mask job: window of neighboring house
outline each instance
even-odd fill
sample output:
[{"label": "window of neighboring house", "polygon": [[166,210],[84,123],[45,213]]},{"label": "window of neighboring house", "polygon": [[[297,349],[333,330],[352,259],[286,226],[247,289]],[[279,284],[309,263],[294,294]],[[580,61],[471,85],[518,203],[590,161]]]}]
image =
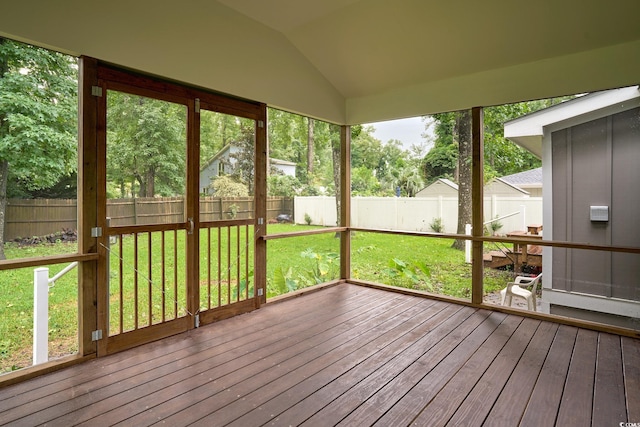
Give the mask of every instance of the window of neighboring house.
[{"label": "window of neighboring house", "polygon": [[218,164],[218,171],[217,175],[219,176],[224,175],[225,171],[224,168],[224,164],[221,160]]}]

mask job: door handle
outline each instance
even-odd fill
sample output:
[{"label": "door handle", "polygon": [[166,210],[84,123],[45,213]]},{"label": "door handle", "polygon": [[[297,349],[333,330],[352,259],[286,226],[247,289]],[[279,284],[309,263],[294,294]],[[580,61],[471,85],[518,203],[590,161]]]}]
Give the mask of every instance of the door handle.
[{"label": "door handle", "polygon": [[189,235],[192,235],[194,231],[194,223],[193,218],[189,217],[188,220],[189,225],[188,232]]}]

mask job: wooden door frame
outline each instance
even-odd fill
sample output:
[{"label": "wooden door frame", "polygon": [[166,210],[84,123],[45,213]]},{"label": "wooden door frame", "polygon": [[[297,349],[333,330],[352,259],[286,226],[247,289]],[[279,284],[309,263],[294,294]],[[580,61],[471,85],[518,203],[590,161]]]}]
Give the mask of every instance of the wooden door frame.
[{"label": "wooden door frame", "polygon": [[[213,93],[119,69],[84,56],[81,60],[81,96],[80,113],[83,118],[81,128],[82,180],[83,202],[80,215],[83,233],[81,244],[81,251],[92,251],[99,255],[94,269],[88,268],[82,269],[82,282],[81,345],[84,353],[94,351],[100,356],[197,327],[198,322],[195,317],[199,308],[199,233],[194,231],[199,229],[199,148],[200,122],[196,103],[205,103],[210,110],[252,119],[256,122],[255,173],[255,222],[256,232],[254,236],[254,286],[256,294],[266,298],[266,245],[260,237],[266,233],[266,105]],[[109,270],[106,253],[108,236],[104,232],[96,239],[92,230],[108,230],[106,215],[106,90],[117,90],[132,94],[185,105],[187,109],[187,182],[185,201],[185,223],[179,228],[188,230],[192,220],[194,232],[187,240],[186,254],[189,265],[186,274],[188,315],[175,321],[150,326],[133,341],[121,333],[117,338],[109,337],[107,274]],[[254,302],[242,306],[251,309],[259,307],[261,298],[254,298]],[[91,342],[92,331],[102,332],[102,338]],[[107,346],[110,340],[114,349]],[[96,186],[85,185],[91,182]]]}]

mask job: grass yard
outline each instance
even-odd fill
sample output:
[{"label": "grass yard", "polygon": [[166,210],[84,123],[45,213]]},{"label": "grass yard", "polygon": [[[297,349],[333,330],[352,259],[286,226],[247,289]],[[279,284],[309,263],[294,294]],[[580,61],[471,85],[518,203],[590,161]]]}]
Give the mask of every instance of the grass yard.
[{"label": "grass yard", "polygon": [[[363,232],[357,232],[352,235],[352,277],[359,279],[469,299],[471,292],[471,265],[464,263],[464,253],[451,248],[452,240]],[[339,239],[332,233],[272,240],[267,242],[267,296],[270,297],[337,278],[339,273]],[[31,365],[33,315],[33,268],[0,271],[0,373]],[[201,236],[200,276],[201,308],[213,307],[233,301],[246,292],[245,271],[249,271],[251,282],[253,269],[253,249],[248,247],[248,265],[246,259],[246,241],[253,242],[253,228],[249,227],[247,237],[244,228],[240,229],[239,244],[236,230],[227,235],[226,229],[221,235],[223,261],[221,267],[221,289],[217,289],[217,231],[210,236],[212,256],[208,257],[207,232],[203,230]],[[177,293],[172,288],[164,289],[165,300],[161,293],[151,292],[152,308],[150,313],[147,276],[152,279],[152,287],[158,287],[162,277],[158,235],[154,235],[151,242],[152,252],[151,263],[147,254],[148,239],[139,239],[138,276],[138,321],[140,326],[161,321],[163,305],[167,317],[185,315],[184,268],[184,232],[179,232],[175,241],[179,262],[167,261],[171,277],[176,267],[179,282]],[[52,358],[77,351],[77,268],[56,282],[50,290],[49,313],[49,353]],[[121,255],[118,245],[113,246],[110,301],[112,305],[110,331],[116,334],[120,328],[118,311],[113,311],[119,304],[119,257],[123,258],[123,330],[131,329],[135,318],[134,291],[134,238],[128,236],[123,239]],[[10,259],[42,256],[75,252],[75,244],[58,243],[23,247],[7,244],[5,249]],[[485,270],[485,294],[502,288],[511,276],[508,272]],[[269,234],[306,230],[319,227],[285,224],[269,225]],[[50,265],[50,278],[64,268],[67,264]],[[167,249],[173,253],[173,238],[166,238]],[[231,257],[227,258],[226,242],[231,242]],[[239,281],[237,275],[238,261],[241,272]],[[241,255],[235,256],[239,245]]]}]

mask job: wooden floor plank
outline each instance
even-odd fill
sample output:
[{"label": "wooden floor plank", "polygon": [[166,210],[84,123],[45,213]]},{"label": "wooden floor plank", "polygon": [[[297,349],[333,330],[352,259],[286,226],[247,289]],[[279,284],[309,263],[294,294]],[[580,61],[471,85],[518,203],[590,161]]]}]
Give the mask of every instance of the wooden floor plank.
[{"label": "wooden floor plank", "polygon": [[616,425],[622,422],[638,422],[640,412],[640,340],[601,333],[419,297],[348,284],[343,284],[277,303],[264,305],[256,311],[135,348],[0,389],[0,425],[153,425],[335,425],[486,425]]},{"label": "wooden floor plank", "polygon": [[[434,367],[447,355],[453,350],[460,341],[460,337],[456,333],[462,329],[456,328],[454,334],[447,334],[440,338],[441,342],[436,345],[430,345],[426,352],[420,356],[420,360],[412,364],[378,390],[374,395],[361,404],[339,423],[339,425],[372,425],[382,416],[405,394],[429,371]],[[471,326],[471,322],[466,325]]]},{"label": "wooden floor plank", "polygon": [[533,319],[524,319],[504,347],[485,372],[481,378],[456,411],[447,424],[453,426],[475,426],[482,425],[486,417],[517,364],[541,322]]},{"label": "wooden floor plank", "polygon": [[557,425],[578,426],[586,426],[591,425],[591,418],[593,398],[593,391],[597,350],[598,333],[582,329],[578,331],[571,359],[557,418]]},{"label": "wooden floor plank", "polygon": [[[254,410],[261,411],[264,403],[276,397],[285,396],[287,401],[294,399],[301,393],[300,388],[307,387],[306,395],[325,385],[345,371],[360,363],[372,354],[387,346],[397,338],[399,332],[398,327],[408,321],[415,322],[415,315],[408,318],[397,316],[382,324],[375,325],[370,334],[360,334],[359,338],[331,351],[307,364],[285,374],[261,387],[257,384],[248,384],[254,391],[242,395],[243,399],[235,399],[226,406],[220,408],[214,412],[209,410],[211,402],[205,402],[204,407],[211,414],[199,421],[206,423],[219,422],[223,423],[230,422],[236,419],[242,414]],[[435,329],[442,320],[441,316],[449,316],[452,312],[459,312],[465,309],[459,307],[452,310],[447,306],[429,319]],[[182,421],[182,416],[191,414],[181,414],[177,420]],[[173,419],[166,420],[171,423]]]},{"label": "wooden floor plank", "polygon": [[[366,354],[377,345],[383,345],[394,337],[391,331],[411,317],[410,313],[393,313],[389,312],[374,321],[370,321],[359,330],[352,330],[345,334],[314,348],[294,359],[297,366],[291,364],[292,360],[261,372],[236,384],[226,390],[224,394],[218,393],[214,394],[200,393],[191,397],[190,401],[197,402],[190,407],[170,413],[166,404],[154,410],[154,414],[168,424],[185,422],[190,423],[195,422],[211,413],[224,409],[231,421],[250,409],[258,407],[260,403],[287,390],[298,380],[335,364],[351,353]],[[436,310],[448,310],[441,304],[437,304]],[[222,418],[222,414],[217,414],[216,418]]]},{"label": "wooden floor plank", "polygon": [[[532,394],[521,421],[522,426],[534,425],[539,427],[555,425],[560,403],[568,373],[569,366],[578,330],[577,328],[568,326],[560,326],[541,371]],[[546,408],[542,412],[540,408]]]},{"label": "wooden floor plank", "polygon": [[[137,425],[143,425],[149,417],[160,418],[167,416],[180,409],[187,398],[192,405],[219,392],[230,390],[241,392],[243,382],[250,381],[253,376],[260,375],[262,380],[267,381],[266,377],[270,375],[277,376],[280,369],[291,369],[311,358],[319,356],[316,347],[321,345],[330,346],[338,346],[353,339],[365,331],[371,329],[371,322],[375,316],[379,316],[384,308],[388,313],[397,310],[405,310],[410,313],[417,301],[402,301],[392,306],[382,305],[370,313],[366,312],[340,322],[321,322],[310,329],[307,336],[293,334],[278,340],[278,346],[269,351],[264,348],[257,348],[241,361],[237,359],[229,361],[225,366],[216,368],[214,373],[205,372],[205,375],[189,376],[182,375],[183,380],[154,392],[105,414],[102,418],[113,420],[124,420],[123,416],[128,414],[130,418],[137,414],[136,408],[148,408],[144,414],[127,419],[127,423],[133,422]],[[99,417],[91,421],[100,421]]]},{"label": "wooden floor plank", "polygon": [[[292,424],[297,423],[301,420],[291,416],[295,414],[315,414],[301,425],[332,425],[336,424],[357,407],[364,400],[375,393],[411,366],[416,364],[429,351],[436,357],[435,347],[419,340],[402,352],[390,358],[379,361],[380,366],[373,366],[368,370],[360,366],[346,374],[336,379],[327,386],[309,396],[286,412],[280,415],[279,419]],[[444,339],[438,342],[447,346],[446,342],[460,341],[460,336],[456,337],[457,332],[465,336],[487,318],[489,313],[483,312],[476,312],[457,327]],[[345,393],[348,389],[351,393]]]},{"label": "wooden floor plank", "polygon": [[538,329],[510,377],[508,381],[487,417],[484,423],[488,426],[512,426],[519,423],[540,373],[542,367],[558,329],[558,325],[550,322],[543,322]]},{"label": "wooden floor plank", "polygon": [[455,412],[465,398],[470,392],[497,355],[523,320],[521,317],[511,315],[504,320],[491,336],[452,378],[449,382],[413,421],[413,425],[444,426]]},{"label": "wooden floor plank", "polygon": [[[0,389],[0,403],[5,409],[21,405],[25,400],[23,394],[28,393],[31,400],[58,393],[63,389],[83,383],[94,374],[96,369],[117,371],[148,362],[152,359],[169,356],[172,352],[183,350],[183,341],[189,337],[194,331],[185,333],[141,346],[136,352],[121,352],[76,366],[72,369],[65,369],[18,384],[14,386]],[[273,325],[261,321],[263,319],[277,317],[282,320],[308,314],[308,307],[298,298],[283,306],[276,303],[266,311],[257,311],[251,321],[245,315],[234,319],[235,328],[213,338],[219,343],[230,342],[247,334],[248,329],[254,333],[265,332]],[[325,304],[338,298],[346,303],[350,302],[357,302],[362,295],[372,298],[374,294],[366,294],[356,287],[332,287],[321,292],[317,292],[306,296],[308,303],[313,302],[318,305]],[[180,353],[173,356],[179,358]],[[217,325],[224,325],[223,321]],[[381,295],[382,290],[376,294]]]},{"label": "wooden floor plank", "polygon": [[[399,425],[409,425],[446,384],[462,367],[507,316],[501,313],[493,313],[458,345],[436,366],[429,372],[407,393],[374,424],[378,426]],[[418,360],[418,364],[428,362],[425,360]],[[418,378],[422,373],[416,372]]]},{"label": "wooden floor plank", "polygon": [[614,335],[603,333],[599,335],[595,377],[592,421],[592,425],[595,426],[605,425],[612,422],[617,425],[621,422],[627,422],[626,403],[624,387],[620,337]]},{"label": "wooden floor plank", "polygon": [[[181,368],[197,366],[200,361],[205,360],[211,364],[215,362],[221,363],[236,359],[245,353],[278,340],[279,334],[262,334],[258,331],[242,335],[235,339],[211,339],[205,327],[186,335],[185,341],[180,342],[182,348],[178,351],[150,360],[145,363],[113,371],[110,376],[96,376],[95,372],[87,372],[85,376],[74,377],[72,386],[40,399],[35,399],[20,410],[12,411],[14,417],[29,415],[24,421],[38,423],[68,414],[68,407],[74,407],[73,411],[77,411],[99,398],[101,403],[111,396],[117,396],[132,387],[143,386],[149,392],[155,389],[154,384],[146,385],[148,381],[162,382],[166,380],[163,376],[170,374],[179,379]],[[280,334],[284,336],[290,333],[297,333],[306,329],[306,319],[327,319],[343,312],[357,312],[360,303],[355,299],[340,306],[341,310],[319,315],[301,307],[299,312],[294,312],[293,318],[268,326],[264,331],[283,329]],[[380,301],[373,303],[380,305],[387,304],[406,299],[390,298],[386,295],[378,294]],[[244,325],[245,316],[237,316],[233,321]],[[271,308],[278,318],[282,309],[276,305]],[[91,395],[82,394],[83,390],[91,388]],[[209,351],[199,351],[205,347],[210,347]],[[0,412],[0,422],[4,422],[4,417]],[[246,348],[247,344],[254,346]]]},{"label": "wooden floor plank", "polygon": [[628,420],[630,422],[640,423],[640,340],[622,337],[622,351],[624,374],[625,391]]},{"label": "wooden floor plank", "polygon": [[[136,408],[140,411],[162,403],[157,393],[147,399],[145,405],[137,399],[148,396],[158,389],[165,395],[164,401],[172,399],[176,393],[183,394],[217,379],[226,373],[239,371],[246,375],[251,375],[244,366],[260,372],[261,366],[257,363],[259,356],[255,350],[278,352],[291,345],[284,338],[292,335],[303,338],[309,335],[315,335],[318,328],[325,328],[338,317],[340,324],[343,320],[340,315],[354,316],[354,322],[363,323],[369,318],[375,318],[379,311],[389,311],[403,304],[416,304],[412,301],[404,298],[383,299],[371,306],[371,310],[364,310],[360,314],[366,318],[358,319],[358,310],[348,305],[344,305],[331,313],[309,313],[309,317],[321,321],[316,327],[310,328],[304,323],[279,325],[280,332],[264,336],[257,340],[253,339],[242,346],[229,349],[223,346],[204,348],[198,345],[192,351],[190,355],[166,366],[166,370],[157,378],[159,372],[145,373],[105,388],[94,394],[90,398],[99,398],[100,402],[92,405],[91,411],[81,408],[72,410],[57,418],[58,422],[77,421],[97,422],[101,419],[108,419],[110,423],[130,417]],[[74,399],[69,405],[79,405],[79,399]],[[216,375],[203,375],[212,370],[216,370]]]}]

